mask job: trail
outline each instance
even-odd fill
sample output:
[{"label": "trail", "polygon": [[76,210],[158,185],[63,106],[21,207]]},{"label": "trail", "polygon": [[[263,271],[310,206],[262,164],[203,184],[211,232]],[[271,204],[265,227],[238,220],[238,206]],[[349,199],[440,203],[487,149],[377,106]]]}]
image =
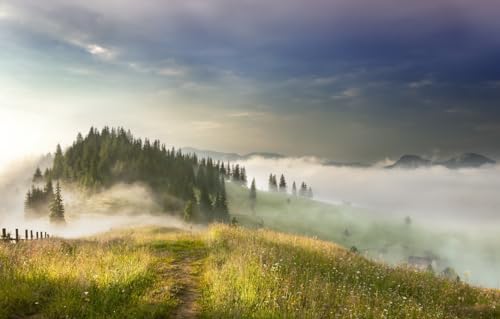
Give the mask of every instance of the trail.
[{"label": "trail", "polygon": [[176,280],[176,283],[172,290],[174,294],[179,301],[179,304],[171,315],[171,318],[180,319],[188,319],[197,318],[200,312],[200,305],[197,303],[201,296],[200,289],[200,281],[201,269],[204,256],[204,251],[197,249],[184,249],[176,253],[176,258],[171,265],[171,270],[175,276]]}]

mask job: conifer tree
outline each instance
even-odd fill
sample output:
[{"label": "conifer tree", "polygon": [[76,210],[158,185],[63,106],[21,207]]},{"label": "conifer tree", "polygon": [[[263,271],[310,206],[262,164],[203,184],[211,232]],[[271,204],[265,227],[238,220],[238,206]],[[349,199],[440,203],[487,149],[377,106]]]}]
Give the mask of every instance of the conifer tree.
[{"label": "conifer tree", "polygon": [[247,178],[245,166],[244,168],[243,166],[240,170],[240,181],[246,188],[247,184]]},{"label": "conifer tree", "polygon": [[249,198],[250,196],[250,203],[252,212],[255,214],[255,209],[257,198],[257,193],[256,189],[255,178],[253,178],[251,184]]},{"label": "conifer tree", "polygon": [[310,186],[307,193],[307,197],[309,198],[313,198],[313,192],[311,187]]},{"label": "conifer tree", "polygon": [[297,189],[295,181],[293,181],[292,190],[292,194],[293,196],[297,196]]},{"label": "conifer tree", "polygon": [[56,185],[56,190],[52,201],[50,207],[50,215],[49,215],[51,223],[61,224],[65,223],[65,216],[64,218],[65,211],[62,198],[61,191],[60,183],[58,181]]},{"label": "conifer tree", "polygon": [[33,182],[37,182],[42,180],[43,178],[41,171],[39,167],[37,167],[33,177]]},{"label": "conifer tree", "polygon": [[55,179],[59,179],[62,177],[64,170],[64,158],[61,147],[58,143],[55,154],[52,172],[53,176],[51,176]]},{"label": "conifer tree", "polygon": [[282,192],[286,193],[287,191],[287,186],[285,178],[283,174],[280,177],[279,187],[279,191]]}]

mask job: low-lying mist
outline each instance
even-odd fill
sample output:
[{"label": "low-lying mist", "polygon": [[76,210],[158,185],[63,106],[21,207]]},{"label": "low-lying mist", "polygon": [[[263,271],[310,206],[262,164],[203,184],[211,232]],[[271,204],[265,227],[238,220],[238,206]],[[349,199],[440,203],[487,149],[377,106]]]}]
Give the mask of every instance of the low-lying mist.
[{"label": "low-lying mist", "polygon": [[266,159],[255,157],[247,161],[239,163],[246,167],[249,175],[249,180],[254,177],[258,188],[264,190],[268,189],[268,177],[270,173],[285,174],[290,192],[292,182],[296,181],[298,187],[303,180],[313,188],[315,199],[332,203],[347,204],[364,207],[386,216],[410,216],[416,220],[431,222],[434,226],[441,224],[448,229],[464,225],[466,228],[500,226],[500,165],[471,169],[450,169],[440,166],[416,169],[386,169],[382,167],[365,168],[326,166],[314,158],[278,159]]},{"label": "low-lying mist", "polygon": [[[82,191],[71,185],[62,185],[62,192],[66,213],[67,226],[56,226],[49,223],[48,217],[36,219],[25,219],[23,206],[25,194],[32,184],[32,176],[36,167],[43,167],[47,165],[46,158],[26,159],[9,166],[8,170],[0,171],[0,228],[7,228],[11,233],[16,228],[20,228],[20,233],[24,237],[24,229],[47,232],[52,235],[71,238],[91,235],[104,232],[114,228],[152,225],[193,230],[193,226],[186,224],[180,219],[162,212],[161,208],[158,204],[151,189],[145,185],[139,183],[133,184],[118,184],[104,191],[91,195]],[[202,226],[194,226],[195,230]]]},{"label": "low-lying mist", "polygon": [[[461,277],[469,282],[489,287],[500,287],[500,166],[485,166],[480,168],[451,170],[440,166],[410,170],[400,169],[384,169],[382,165],[366,168],[325,166],[316,158],[268,159],[255,157],[240,163],[246,167],[250,180],[255,177],[257,188],[267,191],[269,174],[285,175],[290,193],[293,180],[299,186],[302,181],[313,187],[315,199],[336,205],[336,210],[331,211],[331,216],[326,215],[326,210],[318,212],[314,205],[310,209],[299,206],[297,211],[290,211],[290,216],[282,220],[281,230],[306,229],[307,234],[337,241],[346,246],[355,245],[373,258],[381,259],[392,264],[405,263],[411,255],[421,256],[436,255],[442,262],[441,270],[446,266],[453,267]],[[340,234],[345,227],[355,234],[348,237]],[[276,215],[270,211],[266,214],[273,215],[269,221],[275,225]],[[412,225],[405,225],[405,219],[409,215]]]}]

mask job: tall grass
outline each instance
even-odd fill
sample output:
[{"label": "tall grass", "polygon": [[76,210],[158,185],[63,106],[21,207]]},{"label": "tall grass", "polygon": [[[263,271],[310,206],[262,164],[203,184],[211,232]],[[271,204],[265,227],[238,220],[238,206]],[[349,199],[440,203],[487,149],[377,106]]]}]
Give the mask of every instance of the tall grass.
[{"label": "tall grass", "polygon": [[210,252],[204,279],[203,297],[204,317],[209,318],[500,318],[500,297],[496,291],[477,289],[465,284],[438,278],[432,273],[415,271],[403,268],[392,268],[372,262],[330,243],[307,238],[288,235],[263,230],[253,231],[223,226],[211,228],[209,244]]},{"label": "tall grass", "polygon": [[81,240],[67,240],[55,239],[15,244],[0,243],[0,318],[13,318],[33,315],[44,318],[154,318],[167,316],[177,304],[174,293],[175,274],[168,271],[176,253],[170,248],[181,239],[177,234],[159,229],[143,229],[135,232],[129,231],[115,232],[98,237]]}]

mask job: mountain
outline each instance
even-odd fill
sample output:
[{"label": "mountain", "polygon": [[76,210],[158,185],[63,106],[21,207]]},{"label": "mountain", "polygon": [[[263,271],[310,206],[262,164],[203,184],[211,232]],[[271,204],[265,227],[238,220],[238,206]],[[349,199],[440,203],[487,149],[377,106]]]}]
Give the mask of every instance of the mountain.
[{"label": "mountain", "polygon": [[450,169],[469,168],[477,168],[489,164],[495,164],[495,161],[482,155],[474,153],[465,153],[447,160],[441,161],[432,161],[421,157],[417,155],[403,155],[398,161],[393,164],[385,167],[388,168],[400,168],[411,169],[423,167],[427,167],[431,166],[438,165],[444,166]]},{"label": "mountain", "polygon": [[495,161],[484,156],[479,154],[473,153],[465,153],[460,155],[459,155],[439,164],[451,169],[462,168],[476,168],[484,165],[491,164],[495,164]]},{"label": "mountain", "polygon": [[372,166],[369,164],[358,162],[343,162],[331,161],[327,161],[322,164],[326,166],[343,167],[363,168],[365,168]]},{"label": "mountain", "polygon": [[399,168],[412,169],[422,167],[427,167],[432,165],[432,162],[417,155],[403,155],[400,159],[393,164],[385,168]]},{"label": "mountain", "polygon": [[183,153],[191,154],[195,154],[199,157],[206,158],[211,158],[216,161],[231,162],[240,160],[245,160],[249,159],[253,157],[261,157],[267,159],[278,159],[286,157],[282,154],[267,152],[254,152],[242,155],[235,153],[231,153],[221,152],[209,150],[203,150],[190,147],[185,147],[181,149]]}]

